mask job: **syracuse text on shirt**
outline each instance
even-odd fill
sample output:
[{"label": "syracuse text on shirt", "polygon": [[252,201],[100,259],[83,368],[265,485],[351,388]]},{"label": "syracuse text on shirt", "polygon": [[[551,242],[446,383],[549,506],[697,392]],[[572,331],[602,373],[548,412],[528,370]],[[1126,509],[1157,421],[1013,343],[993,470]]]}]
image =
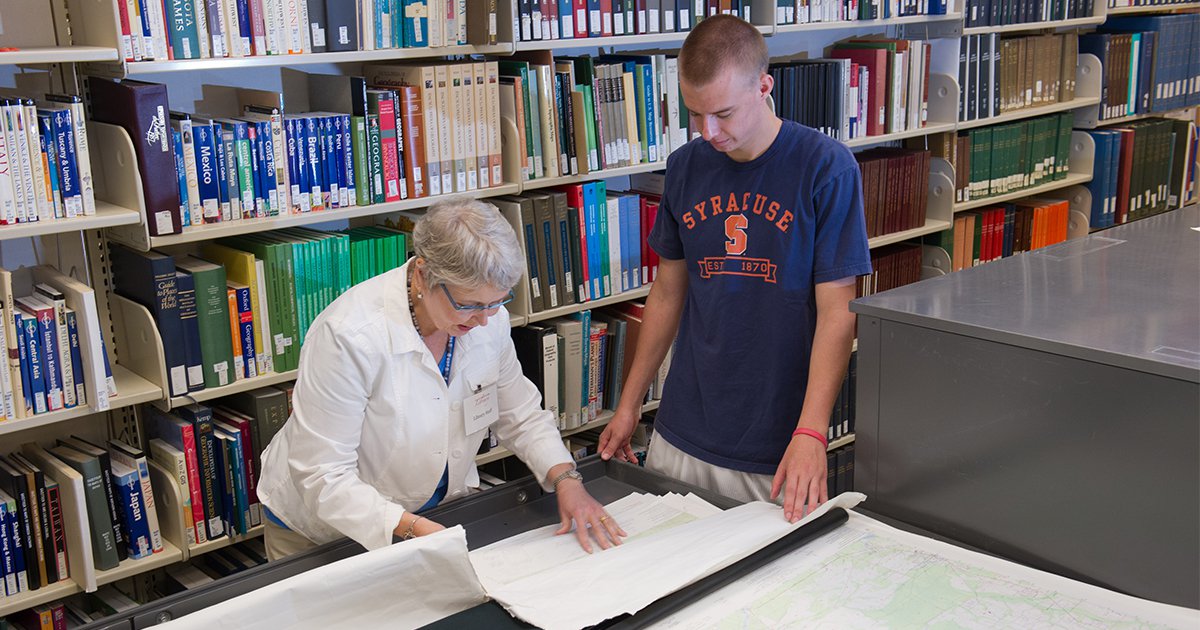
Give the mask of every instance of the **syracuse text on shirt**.
[{"label": "syracuse text on shirt", "polygon": [[781,210],[781,204],[759,193],[743,192],[739,200],[736,193],[731,192],[726,199],[724,195],[715,195],[694,205],[692,209],[685,212],[682,216],[683,224],[690,230],[695,228],[698,221],[703,222],[718,215],[750,212],[754,215],[759,216],[775,225],[780,231],[786,233],[791,226],[794,216],[791,210]]}]

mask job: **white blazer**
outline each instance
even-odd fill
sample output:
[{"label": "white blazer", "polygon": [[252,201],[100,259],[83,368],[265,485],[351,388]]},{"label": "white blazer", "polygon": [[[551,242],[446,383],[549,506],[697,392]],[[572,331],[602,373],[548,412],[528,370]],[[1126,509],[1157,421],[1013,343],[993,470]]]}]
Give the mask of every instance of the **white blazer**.
[{"label": "white blazer", "polygon": [[[261,502],[291,529],[320,544],[346,535],[370,550],[391,545],[393,532],[405,511],[420,509],[433,494],[448,465],[447,500],[465,496],[468,486],[479,485],[474,457],[487,431],[465,432],[462,401],[479,387],[497,386],[499,417],[491,426],[502,444],[522,459],[544,486],[550,467],[571,460],[551,413],[541,409],[541,394],[523,374],[510,337],[509,316],[503,308],[483,325],[456,339],[449,387],[412,323],[407,300],[407,269],[410,263],[352,287],[322,312],[307,333],[300,358],[291,417],[262,454],[262,469],[257,491]],[[439,292],[430,292],[425,299],[443,299]]]}]

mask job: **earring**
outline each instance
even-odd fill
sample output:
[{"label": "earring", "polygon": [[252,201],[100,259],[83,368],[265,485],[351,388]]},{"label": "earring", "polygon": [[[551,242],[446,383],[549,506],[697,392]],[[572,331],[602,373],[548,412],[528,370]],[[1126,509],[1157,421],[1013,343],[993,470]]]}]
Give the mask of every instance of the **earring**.
[{"label": "earring", "polygon": [[422,293],[418,291],[416,294],[416,298],[419,300],[423,299],[423,293]]}]

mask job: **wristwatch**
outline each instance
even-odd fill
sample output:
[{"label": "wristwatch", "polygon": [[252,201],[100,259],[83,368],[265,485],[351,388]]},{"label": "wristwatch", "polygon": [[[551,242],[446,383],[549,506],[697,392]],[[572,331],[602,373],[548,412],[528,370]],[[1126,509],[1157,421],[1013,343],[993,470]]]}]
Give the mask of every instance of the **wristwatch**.
[{"label": "wristwatch", "polygon": [[577,469],[571,468],[555,477],[551,482],[552,490],[557,491],[558,484],[566,479],[574,479],[583,482],[583,476]]}]

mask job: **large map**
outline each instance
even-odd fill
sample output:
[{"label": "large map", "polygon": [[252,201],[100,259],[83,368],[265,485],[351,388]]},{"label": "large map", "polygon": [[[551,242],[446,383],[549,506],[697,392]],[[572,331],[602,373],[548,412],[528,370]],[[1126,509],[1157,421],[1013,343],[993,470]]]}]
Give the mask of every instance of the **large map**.
[{"label": "large map", "polygon": [[657,628],[841,628],[983,628],[1061,628],[1084,629],[1161,628],[1200,628],[1200,612],[1139,600],[907,533],[852,512],[846,524],[663,621]]}]

